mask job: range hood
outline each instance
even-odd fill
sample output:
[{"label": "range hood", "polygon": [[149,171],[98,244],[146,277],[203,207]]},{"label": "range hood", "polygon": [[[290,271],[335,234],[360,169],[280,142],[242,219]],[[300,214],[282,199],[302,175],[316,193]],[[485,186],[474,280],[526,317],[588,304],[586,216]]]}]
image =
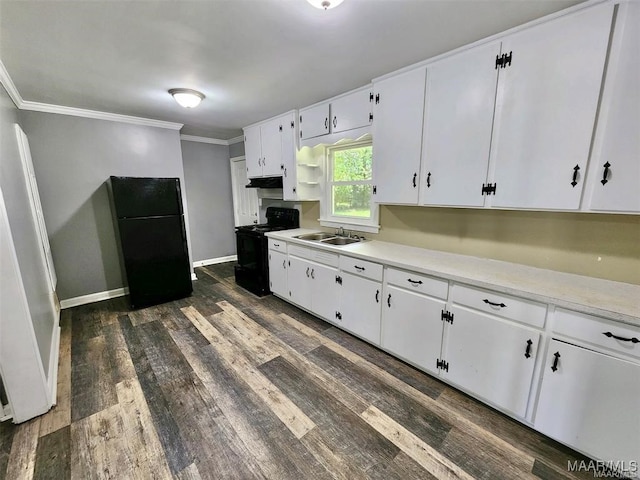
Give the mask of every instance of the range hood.
[{"label": "range hood", "polygon": [[279,189],[283,189],[283,180],[281,175],[276,177],[271,177],[251,178],[250,183],[246,185],[246,188],[260,188]]}]

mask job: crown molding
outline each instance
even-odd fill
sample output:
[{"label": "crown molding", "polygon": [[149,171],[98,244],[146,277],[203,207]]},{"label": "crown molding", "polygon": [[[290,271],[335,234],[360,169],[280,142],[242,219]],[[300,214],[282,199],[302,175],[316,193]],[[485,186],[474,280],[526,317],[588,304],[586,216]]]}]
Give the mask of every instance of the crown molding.
[{"label": "crown molding", "polygon": [[180,137],[181,140],[195,142],[227,146],[229,144],[227,140],[206,137],[181,134]]},{"label": "crown molding", "polygon": [[21,106],[24,102],[20,94],[8,73],[2,61],[0,59],[0,81],[6,90],[8,94],[17,108],[21,108]]},{"label": "crown molding", "polygon": [[228,144],[230,145],[243,142],[244,140],[244,136],[242,135],[235,137],[228,140],[227,141]]},{"label": "crown molding", "polygon": [[182,124],[139,117],[111,113],[58,105],[27,101],[24,101],[17,107],[23,110],[74,116],[125,123],[176,130],[180,130],[183,126]]}]

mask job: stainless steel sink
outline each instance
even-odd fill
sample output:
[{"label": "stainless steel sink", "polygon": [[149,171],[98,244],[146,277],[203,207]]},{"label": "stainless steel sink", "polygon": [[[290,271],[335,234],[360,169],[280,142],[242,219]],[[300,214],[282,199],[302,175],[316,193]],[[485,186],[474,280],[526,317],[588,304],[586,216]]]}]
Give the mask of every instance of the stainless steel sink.
[{"label": "stainless steel sink", "polygon": [[332,238],[328,238],[324,240],[321,241],[321,243],[329,244],[334,245],[346,245],[359,242],[362,240],[358,239],[345,237],[334,237]]},{"label": "stainless steel sink", "polygon": [[319,232],[320,233],[305,234],[294,237],[302,240],[317,241],[318,241],[331,238],[336,236],[335,235],[327,233]]}]

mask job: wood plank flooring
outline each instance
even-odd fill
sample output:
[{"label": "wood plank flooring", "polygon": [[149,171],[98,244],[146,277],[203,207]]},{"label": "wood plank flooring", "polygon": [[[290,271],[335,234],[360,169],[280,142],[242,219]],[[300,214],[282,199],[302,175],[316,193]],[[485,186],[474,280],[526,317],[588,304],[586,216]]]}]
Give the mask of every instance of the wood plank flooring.
[{"label": "wood plank flooring", "polygon": [[0,423],[0,479],[193,479],[348,479],[560,479],[593,478],[593,473],[567,472],[567,464],[585,457],[549,439],[348,334],[272,296],[259,298],[236,286],[231,263],[195,269],[199,279],[190,298],[131,312],[124,297],[62,311],[57,405],[48,414],[20,425]]}]

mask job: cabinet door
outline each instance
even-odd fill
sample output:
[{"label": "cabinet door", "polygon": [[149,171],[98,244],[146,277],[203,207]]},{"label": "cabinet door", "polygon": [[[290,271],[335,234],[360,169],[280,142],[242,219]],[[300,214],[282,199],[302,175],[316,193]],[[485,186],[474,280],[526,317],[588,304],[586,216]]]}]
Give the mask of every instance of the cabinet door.
[{"label": "cabinet door", "polygon": [[296,143],[296,114],[292,113],[281,118],[281,123],[283,127],[281,134],[283,189],[283,199],[293,201],[298,200],[297,187]]},{"label": "cabinet door", "polygon": [[537,332],[500,319],[477,312],[454,306],[451,311],[454,316],[453,323],[448,326],[446,345],[443,355],[448,364],[448,371],[443,374],[448,380],[502,408],[520,417],[525,417],[526,410],[540,334]]},{"label": "cabinet door", "polygon": [[382,293],[382,286],[380,282],[375,281],[347,273],[341,271],[342,283],[340,290],[340,308],[342,327],[376,345],[380,345],[380,324]]},{"label": "cabinet door", "polygon": [[332,101],[331,106],[331,131],[334,133],[345,131],[370,125],[371,121],[372,107],[371,92],[368,88],[367,90],[359,91]]},{"label": "cabinet door", "polygon": [[[629,462],[640,458],[640,410],[637,403],[640,398],[640,365],[615,358],[552,339],[543,371],[544,376],[534,422],[536,429],[598,459]],[[551,367],[555,364],[556,354],[559,355],[555,371]]]},{"label": "cabinet door", "polygon": [[306,309],[311,309],[311,296],[310,273],[311,267],[309,262],[294,256],[288,256],[288,298],[294,303]]},{"label": "cabinet door", "polygon": [[415,70],[374,83],[374,113],[373,136],[374,175],[375,194],[372,199],[378,203],[418,204],[420,162],[421,156],[425,89],[426,67]]},{"label": "cabinet door", "polygon": [[491,196],[491,206],[550,209],[575,209],[579,207],[593,130],[612,18],[613,4],[606,4],[587,9],[522,31],[503,40],[502,51],[512,55],[511,65],[500,70],[493,143],[495,167],[493,180],[496,185],[495,196]]},{"label": "cabinet door", "polygon": [[463,52],[429,66],[427,70],[427,82],[424,139],[421,186],[421,203],[430,205],[483,206],[482,184],[486,182],[489,158],[498,72],[495,68],[495,59],[500,51],[500,43],[492,43]]},{"label": "cabinet door", "polygon": [[261,137],[261,130],[260,126],[255,126],[253,127],[248,127],[244,129],[245,143],[245,152],[247,175],[250,178],[258,177],[262,176],[262,160]]},{"label": "cabinet door", "polygon": [[592,195],[589,207],[591,210],[640,212],[640,64],[638,60],[638,47],[640,43],[640,3],[629,2],[621,6],[616,24],[611,56],[606,77],[594,148],[594,169],[590,170],[592,190]]},{"label": "cabinet door", "polygon": [[272,292],[288,299],[287,278],[287,255],[281,252],[273,251],[269,250],[269,272],[270,288]]},{"label": "cabinet door", "polygon": [[282,125],[281,118],[274,118],[261,126],[261,131],[263,176],[276,176],[282,174],[281,166],[282,162]]},{"label": "cabinet door", "polygon": [[382,312],[382,324],[381,347],[406,360],[437,375],[436,362],[440,357],[441,351],[443,324],[441,313],[447,303],[426,296],[387,285],[384,294]]},{"label": "cabinet door", "polygon": [[310,263],[311,290],[312,302],[312,311],[317,315],[328,320],[335,321],[335,315],[338,308],[338,300],[339,292],[337,289],[336,276],[338,272],[337,268],[327,266],[315,263]]},{"label": "cabinet door", "polygon": [[300,111],[300,139],[306,139],[315,137],[329,133],[329,126],[330,122],[329,111],[330,107],[328,102],[317,106]]}]

